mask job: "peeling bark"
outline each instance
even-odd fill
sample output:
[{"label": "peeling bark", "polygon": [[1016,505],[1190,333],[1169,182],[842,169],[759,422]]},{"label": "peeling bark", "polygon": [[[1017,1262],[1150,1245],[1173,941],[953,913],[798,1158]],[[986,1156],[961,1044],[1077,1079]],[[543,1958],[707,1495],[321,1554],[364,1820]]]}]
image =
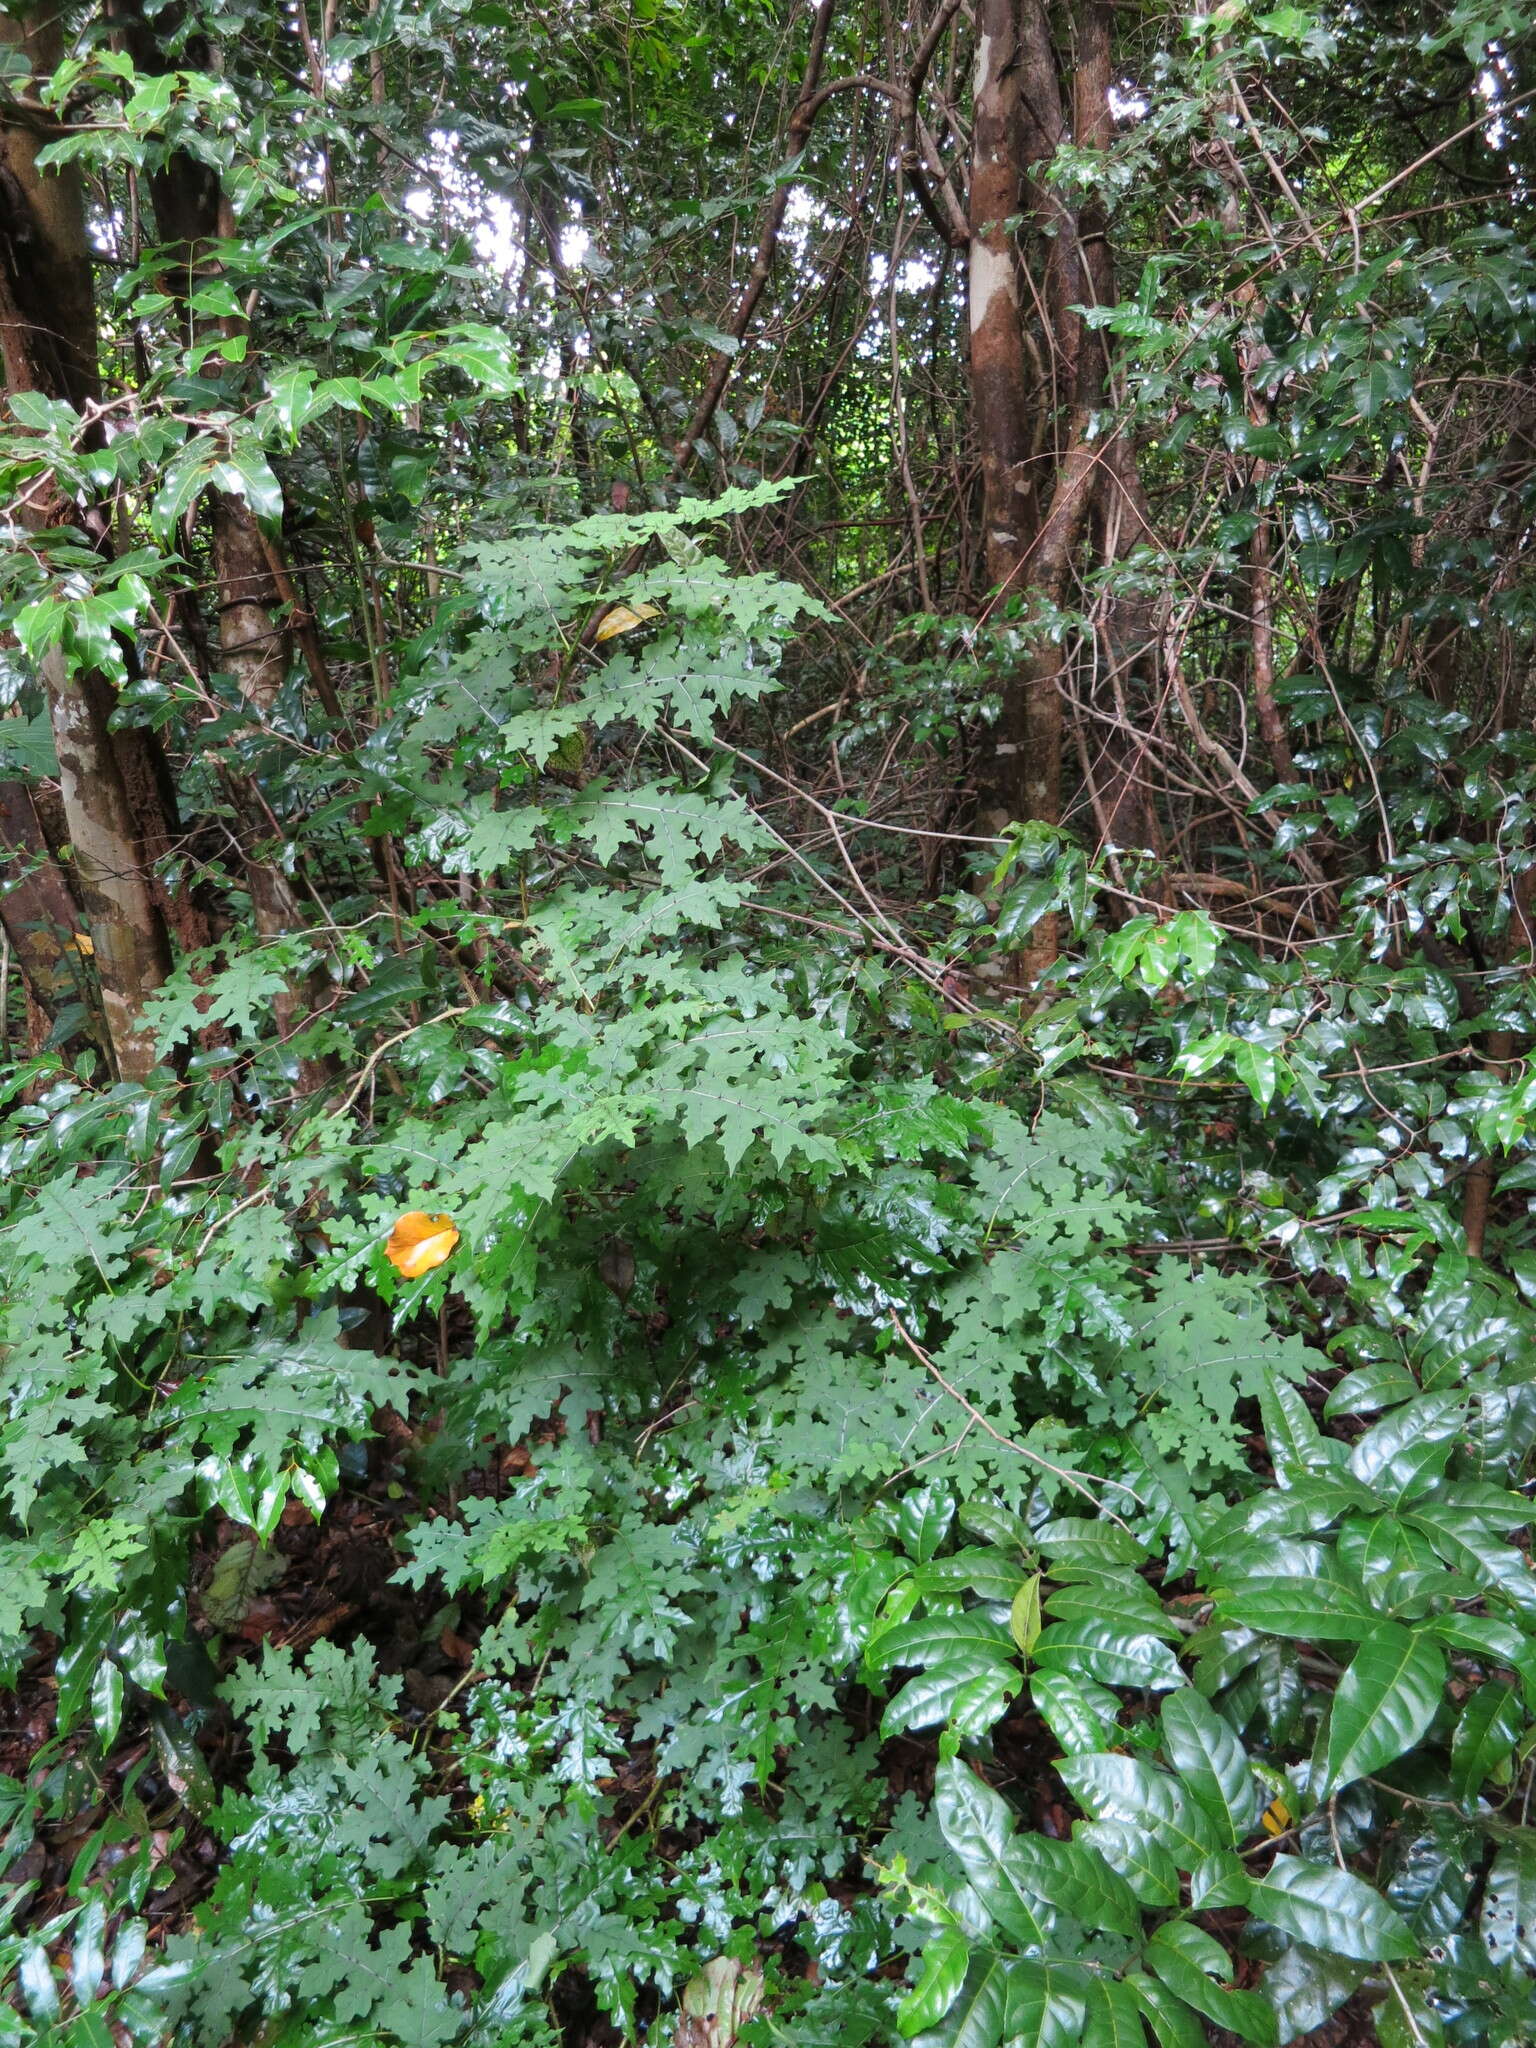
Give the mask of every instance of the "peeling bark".
[{"label": "peeling bark", "polygon": [[153,1036],[141,1019],[144,1004],[166,979],[171,963],[169,942],[139,849],[131,810],[113,753],[107,723],[111,708],[109,687],[95,674],[70,675],[61,656],[52,651],[42,663],[79,892],[89,925],[105,1017],[121,1077],[142,1080],[156,1064]]},{"label": "peeling bark", "polygon": [[[1021,320],[1011,222],[1019,214],[1022,196],[1020,71],[1014,0],[982,0],[978,20],[971,172],[968,198],[970,371],[971,406],[982,469],[985,562],[988,583],[1004,602],[1015,590],[1034,523],[1027,464],[1031,446],[1030,375]],[[1000,797],[1011,780],[1006,770],[998,776]]]}]

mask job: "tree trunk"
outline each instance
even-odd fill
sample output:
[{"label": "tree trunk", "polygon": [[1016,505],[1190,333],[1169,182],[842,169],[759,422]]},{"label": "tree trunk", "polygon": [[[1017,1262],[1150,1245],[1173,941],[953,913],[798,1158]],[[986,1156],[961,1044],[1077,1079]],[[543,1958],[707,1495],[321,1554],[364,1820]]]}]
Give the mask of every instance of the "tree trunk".
[{"label": "tree trunk", "polygon": [[[1038,520],[1030,468],[1034,408],[1045,401],[1031,374],[1021,313],[1013,229],[1023,198],[1021,67],[1015,0],[981,0],[977,26],[971,170],[968,195],[969,372],[972,419],[981,465],[985,573],[988,587],[985,617],[1004,610],[1019,597],[1029,544]],[[982,775],[983,821],[991,827],[1033,815],[1025,785],[1031,737],[1027,681],[1017,676],[1005,685],[1002,709]]]},{"label": "tree trunk", "polygon": [[[1103,398],[1103,347],[1072,307],[1105,294],[1111,281],[1102,220],[1094,218],[1092,246],[1083,244],[1078,217],[1033,171],[1053,155],[1068,126],[1044,0],[981,0],[978,22],[971,177],[968,197],[971,403],[982,474],[988,614],[1004,606],[1022,612],[1033,643],[1005,683],[1002,708],[983,782],[986,822],[1060,822],[1064,644],[1047,627],[1068,594],[1074,555],[1099,488],[1103,447],[1089,438],[1090,411]],[[1079,31],[1080,62],[1072,115],[1091,146],[1101,146],[1108,132],[1108,16],[1090,0]],[[1040,304],[1046,379],[1032,369],[1026,310],[1021,306],[1014,226],[1031,223],[1043,254]],[[1056,950],[1054,921],[1039,924],[1022,963],[1025,980],[1036,979]]]},{"label": "tree trunk", "polygon": [[[142,1023],[142,1006],[170,971],[170,942],[149,865],[140,807],[159,802],[164,786],[163,765],[148,733],[111,731],[116,694],[106,676],[74,670],[56,649],[41,664],[61,773],[61,787],[79,892],[89,927],[115,1063],[123,1078],[142,1079],[156,1064],[152,1036]],[[73,166],[43,174],[35,161],[48,132],[44,114],[21,98],[0,104],[0,350],[9,395],[32,389],[86,410],[99,394],[95,314],[82,188]],[[0,15],[0,48],[22,55],[35,73],[50,73],[63,52],[56,16]],[[69,507],[33,504],[31,518],[39,527],[70,518]]]},{"label": "tree trunk", "polygon": [[[1016,591],[1034,521],[1028,463],[1031,445],[1031,380],[1021,319],[1013,231],[1009,223],[1019,215],[1022,195],[1020,68],[1014,0],[980,0],[968,221],[970,237],[968,267],[971,407],[981,464],[989,608],[1005,603]],[[999,794],[1016,784],[1014,772],[1005,768],[998,774]]]},{"label": "tree trunk", "polygon": [[79,941],[85,920],[48,842],[30,787],[20,781],[0,781],[0,924],[31,1001],[33,1014],[51,1028],[71,1005],[82,1004],[89,1013],[95,1008],[86,962]]}]

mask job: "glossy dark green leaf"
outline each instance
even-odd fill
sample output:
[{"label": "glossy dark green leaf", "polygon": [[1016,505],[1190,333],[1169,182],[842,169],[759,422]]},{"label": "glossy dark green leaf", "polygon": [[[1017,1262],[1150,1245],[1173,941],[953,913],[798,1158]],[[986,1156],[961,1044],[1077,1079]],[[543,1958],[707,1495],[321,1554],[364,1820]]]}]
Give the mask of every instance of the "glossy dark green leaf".
[{"label": "glossy dark green leaf", "polygon": [[978,1651],[938,1663],[908,1681],[889,1702],[881,1719],[885,1736],[951,1722],[964,1734],[976,1737],[986,1733],[1004,1713],[1024,1682],[1016,1664],[1008,1666]]},{"label": "glossy dark green leaf", "polygon": [[1276,2012],[1282,2043],[1317,2030],[1356,1991],[1369,1972],[1366,1965],[1293,1942],[1266,1968],[1261,1990]]},{"label": "glossy dark green leaf", "polygon": [[260,524],[273,532],[280,526],[284,503],[282,488],[258,442],[247,436],[239,440],[226,455],[215,460],[209,467],[208,480],[215,488],[245,501]]},{"label": "glossy dark green leaf", "polygon": [[1397,361],[1377,360],[1351,385],[1351,394],[1357,409],[1364,419],[1374,419],[1389,403],[1405,399],[1411,394],[1413,387],[1412,373],[1408,366]]},{"label": "glossy dark green leaf", "polygon": [[1278,1483],[1285,1488],[1310,1475],[1326,1472],[1342,1461],[1342,1455],[1335,1455],[1337,1448],[1324,1439],[1299,1391],[1273,1373],[1267,1375],[1259,1403],[1268,1447]]},{"label": "glossy dark green leaf", "polygon": [[1094,1931],[1107,1931],[1130,1937],[1140,1933],[1141,1915],[1138,1901],[1124,1877],[1091,1845],[1077,1840],[1061,1842],[1039,1834],[1018,1834],[1008,1850],[1009,1879],[1080,1925]]},{"label": "glossy dark green leaf", "polygon": [[1498,1531],[1481,1524],[1463,1507],[1431,1497],[1414,1502],[1406,1517],[1428,1536],[1441,1558],[1454,1569],[1464,1572],[1476,1583],[1507,1598],[1525,1616],[1536,1621],[1536,1579],[1523,1555],[1503,1540]]},{"label": "glossy dark green leaf", "polygon": [[1251,1675],[1255,1694],[1272,1742],[1278,1746],[1288,1740],[1302,1705],[1304,1693],[1299,1652],[1293,1643],[1271,1639],[1263,1645]]},{"label": "glossy dark green leaf", "polygon": [[1037,1670],[1030,1674],[1029,1689],[1033,1703],[1063,1751],[1070,1754],[1100,1751],[1113,1746],[1120,1703],[1116,1695],[1093,1680],[1073,1673]]},{"label": "glossy dark green leaf", "polygon": [[1073,1839],[1093,1848],[1124,1879],[1141,1906],[1159,1911],[1178,1904],[1180,1897],[1180,1866],[1174,1856],[1143,1826],[1109,1820],[1096,1822],[1080,1822],[1074,1828]]},{"label": "glossy dark green leaf", "polygon": [[1009,1853],[1015,1837],[1014,1818],[1004,1799],[959,1758],[949,1758],[940,1763],[935,1786],[935,1810],[941,1829],[962,1870],[996,1926],[1015,1943],[1038,1951],[1047,1942],[1055,1916],[1037,1893],[1030,1892]]},{"label": "glossy dark green leaf", "polygon": [[1322,1531],[1352,1512],[1373,1509],[1377,1504],[1375,1496],[1357,1479],[1342,1470],[1309,1474],[1293,1480],[1287,1488],[1265,1491],[1252,1500],[1239,1503],[1206,1539],[1212,1555],[1225,1555],[1231,1536],[1237,1533],[1287,1535],[1305,1535]]},{"label": "glossy dark green leaf", "polygon": [[1453,1390],[1421,1396],[1392,1412],[1363,1435],[1350,1452],[1348,1469],[1391,1505],[1399,1505],[1428,1490],[1445,1470],[1457,1431],[1462,1427],[1466,1411],[1466,1397]]},{"label": "glossy dark green leaf", "polygon": [[61,1735],[71,1730],[85,1709],[97,1680],[99,1667],[114,1629],[116,1618],[110,1607],[97,1598],[90,1607],[82,1610],[78,1626],[58,1654],[55,1670],[57,1683],[56,1726]]},{"label": "glossy dark green leaf", "polygon": [[974,1955],[963,1985],[939,2025],[914,2037],[918,2048],[1014,2048],[1074,2048],[1083,2026],[1085,1981],[1079,1989],[1080,1973],[1059,1971],[1015,1957],[983,1951]]},{"label": "glossy dark green leaf", "polygon": [[1042,1945],[1057,1911],[1086,1927],[1132,1935],[1140,1929],[1140,1915],[1135,1898],[1120,1875],[1089,1847],[1020,1831],[1004,1800],[960,1760],[951,1758],[939,1764],[934,1805],[941,1827],[973,1889],[1000,1928],[1026,1946]]},{"label": "glossy dark green leaf", "polygon": [[1324,1413],[1327,1418],[1371,1412],[1413,1400],[1420,1392],[1418,1384],[1408,1372],[1395,1361],[1381,1361],[1346,1374],[1331,1391],[1325,1404]]},{"label": "glossy dark green leaf", "polygon": [[1287,1855],[1277,1855],[1266,1873],[1252,1882],[1250,1910],[1316,1950],[1368,1963],[1405,1959],[1417,1953],[1417,1943],[1402,1920],[1380,1895],[1359,1878],[1334,1866]]},{"label": "glossy dark green leaf", "polygon": [[1127,1984],[1110,1977],[1099,1977],[1094,1980],[1088,1991],[1086,2016],[1081,2048],[1144,2048],[1142,2009]]},{"label": "glossy dark green leaf", "polygon": [[1275,2048],[1279,2033],[1274,2011],[1258,1993],[1231,1989],[1232,1961],[1209,1934],[1186,1920],[1168,1920],[1155,1929],[1144,1952],[1147,1963],[1169,1991],[1213,2022],[1260,2048]]},{"label": "glossy dark green leaf", "polygon": [[980,1662],[1011,1661],[1015,1652],[1007,1629],[980,1613],[931,1616],[908,1620],[882,1634],[866,1655],[868,1669],[878,1674],[902,1667],[948,1664],[967,1659]]},{"label": "glossy dark green leaf", "polygon": [[1224,1622],[1307,1641],[1330,1642],[1360,1641],[1371,1633],[1380,1619],[1362,1594],[1336,1582],[1268,1575],[1258,1575],[1213,1589],[1218,1613]]},{"label": "glossy dark green leaf", "polygon": [[1156,1635],[1132,1632],[1115,1622],[1079,1621],[1053,1623],[1042,1631],[1034,1646],[1034,1663],[1042,1669],[1082,1674],[1108,1685],[1133,1686],[1162,1691],[1184,1684],[1184,1678],[1171,1648]]},{"label": "glossy dark green leaf", "polygon": [[1395,1622],[1384,1622],[1361,1643],[1337,1687],[1320,1747],[1315,1793],[1320,1798],[1359,1777],[1372,1775],[1404,1754],[1423,1737],[1441,1701],[1445,1677],[1444,1653],[1434,1641]]},{"label": "glossy dark green leaf", "polygon": [[109,1750],[116,1738],[122,1717],[126,1689],[122,1671],[112,1658],[104,1657],[97,1666],[91,1689],[91,1714],[98,1741],[104,1751]]},{"label": "glossy dark green leaf", "polygon": [[919,2048],[999,2048],[1007,2039],[1010,1959],[985,1949],[974,1954],[957,1995],[950,2001],[939,2024],[913,2037]]},{"label": "glossy dark green leaf", "polygon": [[959,1520],[962,1527],[1000,1549],[1017,1551],[1025,1558],[1033,1556],[1036,1540],[1023,1520],[995,1501],[975,1500],[962,1502],[959,1509]]},{"label": "glossy dark green leaf", "polygon": [[952,1490],[939,1484],[917,1488],[901,1501],[896,1517],[896,1530],[907,1552],[920,1565],[926,1564],[934,1555],[947,1534],[955,1515],[955,1503]]},{"label": "glossy dark green leaf", "polygon": [[980,1733],[999,1717],[1022,1683],[1017,1654],[1007,1630],[980,1613],[931,1616],[907,1620],[879,1633],[866,1654],[866,1664],[875,1674],[914,1664],[926,1667],[903,1687],[886,1708],[883,1724],[888,1733],[939,1724],[961,1713],[969,1730]]},{"label": "glossy dark green leaf", "polygon": [[1190,1870],[1207,1854],[1224,1846],[1215,1821],[1190,1795],[1179,1780],[1142,1759],[1112,1753],[1065,1758],[1058,1764],[1058,1772],[1080,1804],[1093,1820],[1117,1822],[1148,1834],[1178,1862],[1180,1869]]},{"label": "glossy dark green leaf", "polygon": [[1161,1982],[1140,1972],[1134,1972],[1123,1981],[1152,2027],[1160,2048],[1207,2048],[1207,2032],[1194,2012]]},{"label": "glossy dark green leaf", "polygon": [[1536,1831],[1521,1829],[1513,1840],[1508,1841],[1499,1850],[1488,1873],[1483,1899],[1480,1930],[1490,1960],[1498,1967],[1514,1961],[1527,1969],[1536,1969]]},{"label": "glossy dark green leaf", "polygon": [[1514,1746],[1525,1724],[1516,1688],[1503,1681],[1491,1679],[1476,1688],[1465,1700],[1452,1737],[1451,1780],[1462,1800],[1474,1798],[1491,1776],[1506,1770]]},{"label": "glossy dark green leaf", "polygon": [[1517,1669],[1529,1663],[1536,1650],[1536,1644],[1510,1623],[1494,1617],[1455,1613],[1430,1617],[1419,1630],[1455,1650],[1470,1653],[1487,1663]]},{"label": "glossy dark green leaf", "polygon": [[1054,1519],[1042,1525],[1035,1539],[1044,1555],[1055,1563],[1071,1562],[1134,1567],[1144,1562],[1148,1554],[1145,1547],[1128,1529],[1116,1523],[1067,1517]]},{"label": "glossy dark green leaf", "polygon": [[1053,1622],[1093,1622],[1114,1626],[1132,1635],[1151,1634],[1171,1643],[1181,1640],[1181,1631],[1169,1620],[1144,1580],[1127,1572],[1096,1571],[1075,1576],[1071,1582],[1054,1586],[1046,1601],[1046,1613]]},{"label": "glossy dark green leaf", "polygon": [[1189,1903],[1192,1911],[1208,1911],[1225,1907],[1246,1905],[1249,1899],[1250,1878],[1241,1860],[1233,1851],[1224,1850],[1204,1858],[1189,1875]]},{"label": "glossy dark green leaf", "polygon": [[1252,1778],[1243,1744],[1230,1726],[1199,1692],[1186,1686],[1164,1698],[1161,1716],[1165,1753],[1192,1794],[1217,1825],[1227,1846],[1235,1846],[1254,1829],[1266,1802]]},{"label": "glossy dark green leaf", "polygon": [[913,1575],[926,1592],[950,1593],[969,1592],[984,1601],[1006,1605],[1011,1601],[1021,1582],[1021,1568],[1016,1558],[1005,1551],[970,1546],[941,1557],[935,1557]]},{"label": "glossy dark green leaf", "polygon": [[87,1902],[73,1930],[70,1976],[71,1990],[77,2006],[83,2009],[94,2002],[106,1968],[105,1937],[106,1913],[105,1902],[98,1897]]},{"label": "glossy dark green leaf", "polygon": [[943,1927],[928,1939],[922,1953],[922,1967],[917,1983],[900,2004],[897,2015],[899,2031],[907,2038],[938,2026],[960,1994],[970,1962],[972,1944],[962,1930],[956,1927]]},{"label": "glossy dark green leaf", "polygon": [[1186,1653],[1194,1662],[1194,1678],[1198,1688],[1208,1699],[1223,1691],[1252,1666],[1261,1653],[1265,1638],[1255,1630],[1235,1625],[1208,1623],[1186,1641]]},{"label": "glossy dark green leaf", "polygon": [[191,437],[167,469],[150,509],[150,529],[162,547],[172,543],[180,521],[209,482],[213,464],[218,455],[218,444],[211,435],[202,434]]},{"label": "glossy dark green leaf", "polygon": [[1078,2048],[1085,2019],[1086,1995],[1092,1980],[1086,1970],[1070,1965],[1050,1965],[1017,1959],[1010,1970],[1007,2024],[1009,2043],[1019,2043],[1021,2048]]},{"label": "glossy dark green leaf", "polygon": [[1400,1836],[1386,1889],[1388,1899],[1423,1947],[1442,1940],[1459,1926],[1475,1876],[1479,1874],[1480,1846],[1472,1835],[1437,1812],[1428,1824]]}]

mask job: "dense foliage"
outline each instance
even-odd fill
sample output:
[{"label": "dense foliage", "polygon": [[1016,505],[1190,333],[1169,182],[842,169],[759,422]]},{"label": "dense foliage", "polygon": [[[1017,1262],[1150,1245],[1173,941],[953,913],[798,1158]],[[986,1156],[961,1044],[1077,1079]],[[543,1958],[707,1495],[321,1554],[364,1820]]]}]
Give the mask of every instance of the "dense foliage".
[{"label": "dense foliage", "polygon": [[1157,9],[999,0],[918,10],[444,0],[27,7],[0,15],[0,459],[9,547],[0,563],[0,1678],[0,2040],[85,2048],[614,2048],[1190,2046],[1206,2040],[1506,2048],[1536,2037],[1536,1510],[1535,996],[1535,287],[1525,19],[1514,5]]}]

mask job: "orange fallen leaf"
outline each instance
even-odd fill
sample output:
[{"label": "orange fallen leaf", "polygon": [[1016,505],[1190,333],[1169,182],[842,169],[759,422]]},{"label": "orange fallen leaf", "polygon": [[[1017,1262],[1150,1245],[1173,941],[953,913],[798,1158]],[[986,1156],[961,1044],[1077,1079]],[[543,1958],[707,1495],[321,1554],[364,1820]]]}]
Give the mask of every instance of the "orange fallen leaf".
[{"label": "orange fallen leaf", "polygon": [[457,1245],[460,1234],[448,1215],[411,1211],[400,1216],[395,1223],[385,1246],[385,1256],[405,1279],[417,1279],[446,1261]]}]

